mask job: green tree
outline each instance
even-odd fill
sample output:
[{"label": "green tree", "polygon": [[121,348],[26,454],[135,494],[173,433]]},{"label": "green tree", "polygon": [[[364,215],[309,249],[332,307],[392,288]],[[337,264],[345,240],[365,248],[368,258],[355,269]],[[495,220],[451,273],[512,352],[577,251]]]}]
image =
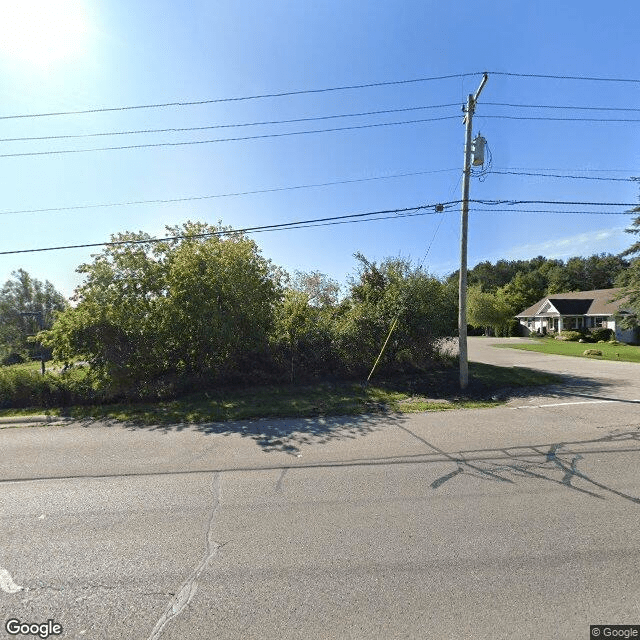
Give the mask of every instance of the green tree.
[{"label": "green tree", "polygon": [[519,313],[533,304],[544,296],[546,282],[544,276],[538,271],[534,271],[527,273],[519,271],[509,283],[499,289],[496,294],[505,304],[511,312],[512,316]]},{"label": "green tree", "polygon": [[338,282],[330,278],[325,274],[318,271],[304,272],[300,271],[296,271],[292,284],[292,289],[305,293],[308,297],[308,304],[318,307],[335,306],[338,302],[341,288]]},{"label": "green tree", "polygon": [[514,314],[512,306],[500,295],[483,291],[479,285],[469,287],[467,294],[467,319],[468,323],[476,327],[483,327],[485,330],[485,334],[489,334],[489,329],[493,330],[496,335],[500,334],[513,318]]},{"label": "green tree", "polygon": [[378,264],[358,253],[354,256],[357,260],[356,277],[351,279],[349,296],[340,307],[336,321],[337,339],[340,351],[340,358],[350,373],[366,374],[372,367],[396,319],[397,323],[378,366],[381,371],[423,369],[438,356],[437,339],[455,334],[457,312],[452,288],[425,272],[422,268],[413,266],[409,260],[389,258]]},{"label": "green tree", "polygon": [[180,227],[166,227],[172,238],[158,243],[147,243],[149,236],[143,233],[124,233],[112,237],[112,242],[93,261],[77,268],[86,278],[74,295],[77,305],[59,314],[51,330],[44,333],[42,338],[59,360],[87,359],[102,380],[120,389],[133,389],[147,395],[164,388],[171,390],[187,382],[240,379],[251,375],[267,345],[281,291],[270,262],[262,257],[254,242],[237,233],[223,240],[220,232],[230,232],[229,228],[189,222]]},{"label": "green tree", "polygon": [[[49,281],[42,282],[32,277],[23,269],[15,270],[0,290],[0,359],[13,359],[33,357],[37,356],[41,346],[28,340],[29,336],[36,334],[40,328],[40,318],[44,329],[52,325],[55,312],[63,310],[67,305],[66,300]],[[26,313],[39,315],[22,315]]]},{"label": "green tree", "polygon": [[[627,305],[632,310],[633,314],[620,316],[618,320],[623,327],[628,328],[635,328],[637,331],[640,326],[640,239],[635,242],[626,250],[620,255],[623,257],[632,256],[629,268],[619,280],[623,284],[622,297],[626,297],[627,301]],[[640,214],[633,219],[630,227],[626,230],[628,233],[640,236]],[[632,212],[640,212],[640,207],[636,207]]]}]

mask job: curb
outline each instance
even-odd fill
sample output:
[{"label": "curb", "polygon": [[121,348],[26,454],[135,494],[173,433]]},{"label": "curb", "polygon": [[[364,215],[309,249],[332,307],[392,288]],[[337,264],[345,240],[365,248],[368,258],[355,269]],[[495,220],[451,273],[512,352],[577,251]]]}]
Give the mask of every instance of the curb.
[{"label": "curb", "polygon": [[11,424],[24,424],[64,422],[69,420],[69,418],[47,415],[35,415],[23,416],[17,415],[15,416],[0,417],[0,426]]}]

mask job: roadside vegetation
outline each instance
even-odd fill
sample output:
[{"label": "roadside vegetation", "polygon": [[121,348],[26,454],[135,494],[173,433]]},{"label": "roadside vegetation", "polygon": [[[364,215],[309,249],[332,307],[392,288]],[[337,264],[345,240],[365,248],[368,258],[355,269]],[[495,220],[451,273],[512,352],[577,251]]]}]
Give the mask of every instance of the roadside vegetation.
[{"label": "roadside vegetation", "polygon": [[[76,269],[84,278],[69,304],[48,282],[43,284],[19,269],[0,291],[0,368],[0,410],[60,410],[79,415],[185,419],[231,419],[245,417],[439,409],[491,401],[492,392],[498,388],[549,382],[537,374],[502,370],[473,366],[469,394],[458,396],[455,359],[440,348],[444,339],[457,334],[457,275],[441,280],[405,258],[387,258],[377,263],[356,252],[354,274],[344,287],[317,271],[290,275],[263,257],[257,244],[247,236],[222,225],[188,222],[179,227],[167,227],[167,237],[159,241],[143,233],[119,233],[89,262]],[[490,330],[503,335],[514,332],[513,315],[549,292],[625,286],[633,306],[640,310],[640,261],[605,254],[563,262],[544,259],[482,263],[469,272],[469,317],[471,334]],[[603,345],[603,358],[638,360],[632,347]],[[540,342],[538,349],[578,355],[582,345]],[[38,357],[47,361],[47,374],[40,375]],[[638,242],[627,253],[640,253]],[[374,368],[371,385],[363,385]],[[633,223],[640,230],[640,217]]]},{"label": "roadside vegetation", "polygon": [[[257,418],[305,417],[339,415],[355,415],[371,413],[436,411],[497,406],[502,403],[502,396],[510,390],[532,386],[558,383],[562,380],[556,376],[523,368],[506,368],[470,362],[470,386],[463,395],[458,391],[458,369],[452,361],[437,370],[416,375],[403,375],[369,384],[357,382],[321,382],[313,384],[286,384],[220,388],[188,394],[179,398],[149,402],[104,403],[91,405],[50,406],[46,409],[33,407],[0,409],[0,416],[42,414],[70,417],[76,419],[111,419],[146,425],[213,422]],[[0,368],[0,376],[10,371],[15,367]],[[42,376],[34,371],[33,381],[42,380]],[[52,378],[57,374],[46,374]]]}]

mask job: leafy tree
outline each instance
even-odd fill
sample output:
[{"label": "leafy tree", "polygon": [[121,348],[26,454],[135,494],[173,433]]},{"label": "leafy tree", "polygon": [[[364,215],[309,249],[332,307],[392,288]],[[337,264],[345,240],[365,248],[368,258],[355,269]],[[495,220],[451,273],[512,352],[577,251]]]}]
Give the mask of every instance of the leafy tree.
[{"label": "leafy tree", "polygon": [[266,348],[281,291],[270,262],[262,257],[254,242],[237,233],[223,240],[219,234],[230,228],[189,222],[180,227],[166,227],[172,239],[150,245],[148,235],[143,233],[124,233],[112,237],[113,244],[108,246],[89,263],[77,268],[86,278],[75,294],[76,306],[59,314],[54,325],[42,338],[59,360],[88,359],[102,380],[123,389],[133,388],[143,395],[201,380],[230,380],[249,375]]},{"label": "leafy tree", "polygon": [[286,346],[290,381],[317,377],[325,374],[334,375],[339,368],[334,347],[334,321],[337,309],[340,286],[337,282],[319,271],[306,272],[296,271],[294,277],[285,293],[277,314],[276,341],[284,340]]},{"label": "leafy tree", "polygon": [[388,371],[426,368],[438,356],[436,344],[438,338],[453,335],[456,329],[456,304],[452,288],[426,273],[422,268],[413,266],[408,260],[389,258],[378,264],[358,253],[354,255],[358,261],[357,276],[350,281],[350,294],[341,306],[336,322],[336,328],[341,360],[350,373],[365,374],[371,369],[383,346],[392,326],[397,321],[379,365],[379,369]]},{"label": "leafy tree", "polygon": [[308,297],[308,303],[314,307],[333,306],[337,305],[341,289],[339,283],[318,271],[306,272],[296,271],[292,286],[294,290],[305,293]]},{"label": "leafy tree", "polygon": [[502,287],[497,291],[497,295],[510,310],[512,316],[522,311],[544,296],[546,283],[543,275],[538,271],[534,271],[527,273],[520,271],[515,276],[509,283]]},{"label": "leafy tree", "polygon": [[[628,305],[634,313],[629,316],[622,316],[618,319],[623,327],[628,328],[636,328],[637,331],[640,326],[640,240],[638,240],[620,255],[623,256],[633,256],[629,267],[624,276],[624,279],[620,278],[623,287],[622,296],[627,297]],[[640,235],[640,215],[635,217],[630,226],[626,231],[631,234],[636,234]],[[640,212],[640,207],[636,207],[633,211]]]},{"label": "leafy tree", "polygon": [[483,291],[479,285],[469,287],[467,295],[467,319],[470,324],[476,327],[484,327],[486,335],[491,328],[496,334],[502,333],[504,327],[508,325],[514,314],[512,306],[502,296]]},{"label": "leafy tree", "polygon": [[[55,311],[63,310],[67,305],[66,300],[49,281],[42,282],[32,277],[22,268],[12,273],[10,278],[0,290],[0,359],[16,359],[36,356],[41,346],[27,340],[30,335],[35,335],[40,328],[40,319],[44,329],[52,325]],[[26,313],[39,314],[39,316],[31,315],[22,315]]]},{"label": "leafy tree", "polygon": [[286,347],[289,373],[288,377],[291,382],[321,377],[325,375],[333,376],[340,372],[340,368],[335,347],[335,320],[337,309],[330,306],[319,307],[311,304],[309,294],[293,289],[287,289],[277,313],[276,340],[283,340]]}]

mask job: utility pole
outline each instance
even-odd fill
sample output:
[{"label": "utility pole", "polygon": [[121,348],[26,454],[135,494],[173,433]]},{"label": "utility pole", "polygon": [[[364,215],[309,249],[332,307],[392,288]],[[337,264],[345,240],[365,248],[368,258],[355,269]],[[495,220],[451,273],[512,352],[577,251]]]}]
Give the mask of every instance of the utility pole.
[{"label": "utility pole", "polygon": [[468,385],[468,362],[467,339],[467,247],[468,225],[469,194],[471,167],[472,139],[472,121],[476,103],[488,79],[489,74],[485,73],[475,94],[469,94],[466,107],[464,122],[466,126],[465,133],[464,168],[462,186],[461,225],[460,263],[459,282],[459,316],[458,320],[459,338],[460,386],[463,391]]}]

